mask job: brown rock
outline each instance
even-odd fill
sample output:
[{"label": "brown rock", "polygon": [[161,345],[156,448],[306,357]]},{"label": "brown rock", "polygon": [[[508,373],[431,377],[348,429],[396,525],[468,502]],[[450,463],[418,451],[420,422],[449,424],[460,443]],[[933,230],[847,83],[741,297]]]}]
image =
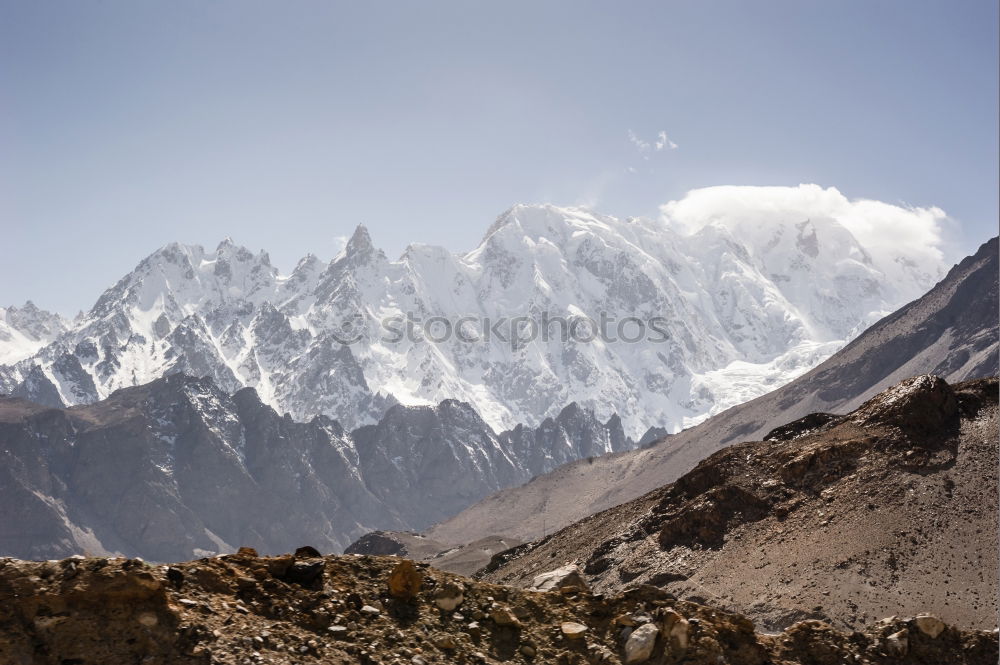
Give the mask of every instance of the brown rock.
[{"label": "brown rock", "polygon": [[252,577],[241,576],[237,578],[236,582],[238,587],[242,590],[249,590],[255,588],[257,583],[256,579]]},{"label": "brown rock", "polygon": [[172,566],[167,568],[166,573],[167,578],[175,588],[179,590],[183,586],[184,578],[183,572],[179,569]]},{"label": "brown rock", "polygon": [[670,642],[672,648],[677,651],[684,652],[688,646],[690,631],[690,624],[684,617],[677,612],[671,609],[667,609],[663,611],[662,626],[662,633]]},{"label": "brown rock", "polygon": [[889,653],[898,657],[905,656],[908,650],[909,642],[908,630],[904,629],[890,635],[886,639],[886,645]]},{"label": "brown rock", "polygon": [[137,618],[138,622],[142,625],[146,627],[153,627],[157,625],[159,621],[157,615],[153,612],[147,611],[139,614]]},{"label": "brown rock", "polygon": [[918,615],[913,621],[917,628],[924,634],[932,639],[936,639],[941,634],[945,628],[945,623],[938,618],[930,615]]},{"label": "brown rock", "polygon": [[518,619],[508,607],[500,605],[493,609],[489,617],[499,626],[520,626],[521,624]]},{"label": "brown rock", "polygon": [[575,622],[564,622],[560,625],[560,629],[563,635],[568,639],[572,640],[583,639],[588,629],[585,625]]},{"label": "brown rock", "polygon": [[418,571],[411,560],[403,559],[392,571],[388,579],[388,585],[390,594],[394,597],[403,600],[409,600],[415,597],[419,593],[423,580],[423,574]]},{"label": "brown rock", "polygon": [[285,554],[268,560],[267,565],[268,572],[273,576],[279,578],[283,578],[295,561],[295,556]]}]

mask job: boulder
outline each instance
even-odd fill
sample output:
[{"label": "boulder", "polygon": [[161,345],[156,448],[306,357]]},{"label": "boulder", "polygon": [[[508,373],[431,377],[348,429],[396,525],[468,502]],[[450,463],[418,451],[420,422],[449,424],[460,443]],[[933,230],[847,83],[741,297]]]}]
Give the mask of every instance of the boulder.
[{"label": "boulder", "polygon": [[946,627],[943,621],[936,617],[929,615],[919,615],[913,621],[914,625],[925,635],[935,640],[943,631]]},{"label": "boulder", "polygon": [[279,578],[283,578],[287,573],[289,569],[295,562],[295,558],[291,555],[284,555],[272,558],[267,561],[267,571],[273,576]]},{"label": "boulder", "polygon": [[888,652],[892,655],[899,657],[905,656],[908,650],[909,645],[908,632],[904,627],[904,629],[890,635],[886,639],[886,645]]},{"label": "boulder", "polygon": [[490,617],[497,626],[520,626],[520,621],[507,606],[499,605],[491,611]]},{"label": "boulder", "polygon": [[446,582],[435,590],[434,595],[434,601],[438,608],[445,611],[452,611],[464,602],[464,591],[461,586],[452,582]]},{"label": "boulder", "polygon": [[530,589],[536,591],[557,591],[567,587],[572,587],[585,591],[589,591],[589,587],[579,567],[575,564],[568,565],[535,576]]},{"label": "boulder", "polygon": [[175,567],[171,566],[166,569],[166,575],[168,580],[178,591],[183,586],[184,580],[184,575],[182,571]]},{"label": "boulder", "polygon": [[684,617],[674,610],[668,608],[663,611],[661,622],[662,630],[664,636],[669,642],[671,648],[682,653],[687,649],[689,640],[690,630],[690,624]]},{"label": "boulder", "polygon": [[567,639],[572,640],[583,639],[589,627],[576,622],[564,622],[559,626],[562,633]]},{"label": "boulder", "polygon": [[628,638],[625,647],[625,664],[628,665],[645,662],[652,656],[659,630],[654,624],[649,623],[641,626],[635,629]]},{"label": "boulder", "polygon": [[297,558],[316,558],[321,556],[320,552],[316,548],[306,545],[308,546],[303,546],[296,549],[294,555]]},{"label": "boulder", "polygon": [[423,580],[423,574],[418,571],[411,560],[405,559],[394,567],[388,578],[388,586],[390,594],[395,598],[402,600],[410,600],[416,597],[420,590]]},{"label": "boulder", "polygon": [[304,587],[311,587],[316,585],[319,580],[321,580],[324,569],[324,561],[304,562],[297,561],[288,567],[287,571],[284,577],[286,581],[297,584]]}]

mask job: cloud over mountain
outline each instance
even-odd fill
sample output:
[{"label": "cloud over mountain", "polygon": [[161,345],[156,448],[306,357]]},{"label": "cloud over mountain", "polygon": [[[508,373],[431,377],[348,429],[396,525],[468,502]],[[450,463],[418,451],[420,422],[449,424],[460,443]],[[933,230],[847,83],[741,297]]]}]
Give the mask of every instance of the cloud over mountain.
[{"label": "cloud over mountain", "polygon": [[943,249],[943,232],[948,215],[939,207],[918,207],[892,204],[868,199],[850,199],[834,187],[824,188],[816,184],[801,184],[795,187],[783,186],[716,186],[691,190],[683,198],[660,205],[661,218],[669,225],[683,233],[692,234],[710,224],[721,224],[745,234],[759,235],[776,226],[809,220],[834,220],[846,228],[869,253],[881,263],[897,264],[910,261],[923,265],[940,265],[946,258]]}]

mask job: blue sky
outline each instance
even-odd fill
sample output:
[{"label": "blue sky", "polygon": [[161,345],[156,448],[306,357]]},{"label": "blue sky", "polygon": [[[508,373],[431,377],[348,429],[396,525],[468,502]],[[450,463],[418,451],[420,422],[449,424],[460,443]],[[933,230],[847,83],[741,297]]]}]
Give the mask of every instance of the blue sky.
[{"label": "blue sky", "polygon": [[[0,4],[0,218],[6,251],[0,274],[0,305],[32,299],[40,306],[68,313],[91,306],[99,294],[156,247],[175,240],[213,246],[226,234],[252,249],[266,249],[285,272],[307,251],[328,259],[359,221],[369,226],[376,243],[395,256],[410,241],[440,244],[457,251],[473,248],[496,215],[518,201],[586,204],[614,216],[658,215],[659,206],[695,188],[717,185],[823,185],[855,198],[943,208],[954,222],[948,232],[954,251],[965,253],[996,232],[998,213],[997,1],[931,2],[904,0],[720,2],[399,2],[99,1],[63,2],[2,0]],[[676,147],[654,148],[661,130]]]}]

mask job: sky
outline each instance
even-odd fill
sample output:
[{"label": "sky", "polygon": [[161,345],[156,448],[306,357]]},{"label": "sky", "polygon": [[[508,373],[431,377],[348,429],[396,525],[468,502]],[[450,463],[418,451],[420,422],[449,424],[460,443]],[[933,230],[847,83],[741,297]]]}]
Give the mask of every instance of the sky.
[{"label": "sky", "polygon": [[998,231],[998,3],[994,0],[929,2],[924,0],[596,2],[257,2],[250,0],[0,1],[0,306],[26,301],[69,315],[83,309],[157,247],[173,241],[214,246],[226,235],[255,251],[264,249],[285,273],[307,252],[330,259],[359,222],[393,258],[411,241],[442,245],[456,252],[472,249],[496,217],[516,202],[583,205],[613,216],[661,216],[690,191],[719,186],[831,186],[851,202],[880,201],[895,207],[938,211],[945,254],[958,259]]}]

